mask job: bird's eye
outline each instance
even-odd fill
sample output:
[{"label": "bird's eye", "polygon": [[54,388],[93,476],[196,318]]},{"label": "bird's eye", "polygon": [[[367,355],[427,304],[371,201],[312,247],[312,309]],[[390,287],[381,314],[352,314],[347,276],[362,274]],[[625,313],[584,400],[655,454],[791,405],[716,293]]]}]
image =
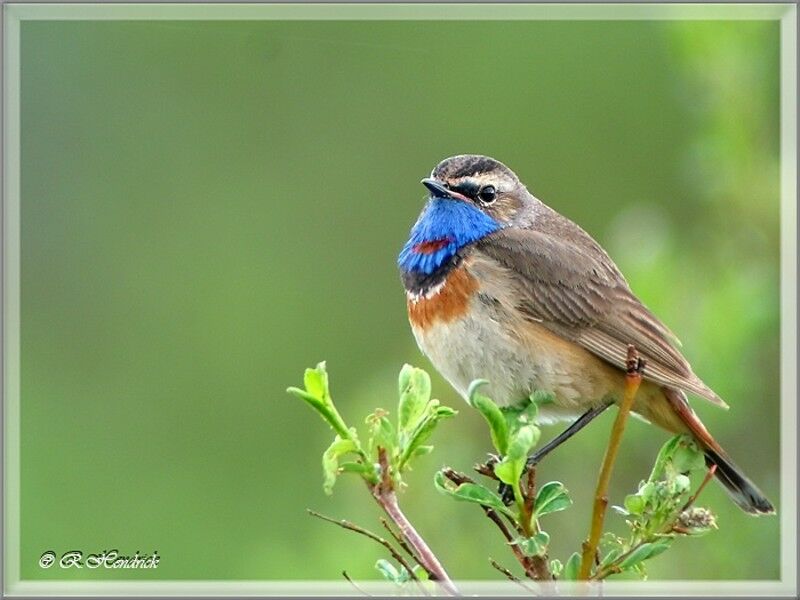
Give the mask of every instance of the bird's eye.
[{"label": "bird's eye", "polygon": [[489,204],[495,201],[497,193],[496,188],[491,185],[485,185],[478,193],[478,197],[481,202],[485,204]]}]

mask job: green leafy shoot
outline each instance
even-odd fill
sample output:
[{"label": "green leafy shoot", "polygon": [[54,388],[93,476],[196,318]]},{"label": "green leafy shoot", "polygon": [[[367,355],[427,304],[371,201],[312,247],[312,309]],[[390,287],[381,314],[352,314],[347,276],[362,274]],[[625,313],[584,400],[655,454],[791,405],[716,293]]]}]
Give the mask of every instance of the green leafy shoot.
[{"label": "green leafy shoot", "polygon": [[[405,566],[401,565],[397,567],[389,561],[385,559],[379,559],[375,565],[376,569],[386,581],[402,586],[412,580],[412,574],[407,570]],[[415,565],[412,569],[414,577],[421,581],[425,581],[429,578],[427,572],[419,565]]]},{"label": "green leafy shoot", "polygon": [[512,543],[527,557],[546,557],[550,536],[540,528],[538,520],[541,516],[566,509],[571,503],[563,484],[556,482],[549,482],[536,494],[530,479],[524,491],[520,481],[526,471],[528,458],[542,434],[536,423],[540,407],[554,400],[552,394],[537,392],[515,405],[499,407],[493,400],[480,392],[486,380],[475,380],[468,389],[469,404],[478,410],[488,425],[491,441],[500,458],[483,467],[491,466],[493,476],[512,490],[514,502],[514,510],[506,506],[496,493],[478,484],[463,484],[458,486],[447,480],[443,472],[438,473],[435,480],[437,489],[457,499],[481,504],[507,516],[522,535],[516,537]]},{"label": "green leafy shoot", "polygon": [[424,370],[404,364],[399,377],[398,436],[396,447],[397,470],[400,474],[409,466],[409,462],[412,458],[429,454],[433,448],[425,444],[441,420],[453,417],[458,413],[450,407],[442,406],[438,400],[431,398],[431,384],[429,375]]},{"label": "green leafy shoot", "polygon": [[[513,503],[508,507],[499,493],[448,468],[436,472],[433,483],[437,491],[456,500],[482,506],[496,523],[499,515],[510,524],[513,537],[509,543],[526,573],[535,565],[544,565],[556,579],[575,581],[580,571],[581,553],[575,552],[564,562],[548,558],[550,535],[540,527],[540,518],[569,508],[572,503],[564,484],[552,480],[537,488],[532,472],[522,485],[528,458],[541,436],[537,421],[539,408],[553,401],[552,394],[536,392],[518,405],[501,407],[479,390],[488,382],[476,379],[469,387],[468,400],[487,423],[492,444],[500,457],[475,468],[496,486],[498,481],[509,486],[513,494]],[[321,362],[313,369],[306,369],[303,389],[292,387],[287,391],[310,405],[337,434],[322,456],[323,490],[330,495],[340,473],[351,473],[363,478],[374,491],[381,481],[390,482],[391,490],[403,486],[402,475],[416,459],[430,453],[434,447],[427,443],[440,422],[455,415],[456,411],[431,398],[431,379],[424,370],[404,365],[398,377],[397,419],[393,421],[389,412],[380,407],[366,417],[367,441],[364,446],[355,428],[348,426],[332,400],[325,363]],[[636,493],[625,496],[622,506],[611,507],[624,517],[629,532],[621,537],[608,532],[602,537],[600,563],[593,567],[591,578],[598,581],[619,573],[632,573],[646,579],[645,563],[669,549],[677,537],[704,535],[716,528],[715,516],[705,508],[692,506],[699,490],[691,497],[691,474],[706,469],[703,453],[689,436],[679,435],[668,440],[660,449],[648,478],[640,482]],[[418,565],[411,572],[401,563],[398,567],[388,560],[379,560],[374,566],[384,579],[402,586],[413,579],[427,580],[427,572]],[[712,474],[707,473],[700,490]],[[380,473],[384,465],[388,473]]]},{"label": "green leafy shoot", "polygon": [[504,414],[498,406],[490,399],[479,392],[480,387],[488,383],[486,380],[474,380],[468,388],[468,400],[470,405],[478,410],[484,418],[489,426],[491,439],[494,446],[498,453],[502,455],[506,454],[509,442],[509,426]]},{"label": "green leafy shoot", "polygon": [[287,392],[307,402],[335,431],[342,439],[350,439],[351,433],[332,401],[329,388],[325,361],[319,363],[314,369],[309,368],[305,370],[304,379],[305,390],[295,387],[288,387]]},{"label": "green leafy shoot", "polygon": [[606,553],[594,575],[594,579],[602,579],[611,574],[630,571],[646,578],[644,562],[657,556],[669,548],[677,536],[702,535],[716,528],[715,517],[707,509],[688,506],[691,482],[687,474],[704,469],[705,464],[702,452],[689,436],[680,435],[672,438],[662,446],[648,480],[641,482],[637,493],[626,496],[623,506],[614,506],[614,510],[625,517],[629,533],[626,539],[608,534],[605,539]]},{"label": "green leafy shoot", "polygon": [[512,487],[514,498],[520,513],[521,522],[524,531],[529,531],[530,523],[525,521],[531,517],[525,515],[524,504],[525,500],[520,485],[520,481],[525,469],[528,456],[540,437],[540,430],[534,425],[522,425],[513,433],[509,442],[507,454],[502,459],[494,468],[495,475],[504,483]]},{"label": "green leafy shoot", "polygon": [[406,364],[402,367],[399,377],[399,383],[398,424],[401,435],[408,435],[418,423],[424,412],[431,395],[431,383],[429,375],[423,369],[416,369],[410,365]]},{"label": "green leafy shoot", "polygon": [[562,579],[569,581],[576,581],[579,573],[581,560],[581,556],[578,552],[574,552],[569,558],[564,566]]},{"label": "green leafy shoot", "polygon": [[434,483],[437,490],[458,500],[476,503],[493,509],[513,519],[515,516],[513,512],[506,507],[501,498],[493,491],[480,484],[474,483],[464,483],[457,485],[445,477],[442,471],[438,471],[434,478]]},{"label": "green leafy shoot", "polygon": [[324,453],[322,460],[324,479],[323,488],[326,494],[330,495],[336,480],[339,473],[339,459],[343,456],[348,454],[357,452],[357,444],[351,439],[343,439],[337,435],[334,441]]},{"label": "green leafy shoot", "polygon": [[322,457],[324,492],[331,494],[339,473],[352,473],[364,478],[371,486],[379,482],[379,453],[382,449],[385,454],[392,481],[397,485],[402,485],[401,474],[409,468],[413,459],[429,454],[434,447],[426,444],[439,422],[455,415],[456,411],[431,398],[431,379],[424,370],[404,365],[399,376],[397,421],[393,423],[387,410],[379,408],[365,418],[368,434],[366,446],[362,445],[356,429],[348,426],[336,407],[331,396],[325,362],[320,362],[314,369],[306,369],[304,377],[304,389],[290,387],[287,391],[307,403],[333,428],[337,435]]},{"label": "green leafy shoot", "polygon": [[573,503],[569,496],[565,487],[561,482],[551,481],[542,486],[537,493],[534,504],[534,514],[535,518],[539,518],[544,515],[564,510]]},{"label": "green leafy shoot", "polygon": [[529,538],[517,538],[513,543],[519,546],[519,547],[526,556],[534,557],[535,556],[545,556],[549,545],[550,537],[548,533],[544,531],[540,531]]}]

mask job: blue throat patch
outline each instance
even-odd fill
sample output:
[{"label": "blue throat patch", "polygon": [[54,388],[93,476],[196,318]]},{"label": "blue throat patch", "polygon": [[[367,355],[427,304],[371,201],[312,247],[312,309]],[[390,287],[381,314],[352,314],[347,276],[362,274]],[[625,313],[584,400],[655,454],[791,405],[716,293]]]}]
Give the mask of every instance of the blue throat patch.
[{"label": "blue throat patch", "polygon": [[428,203],[411,231],[410,236],[398,258],[398,266],[406,272],[416,271],[428,275],[432,274],[463,247],[476,241],[501,228],[499,223],[476,207],[460,200],[433,198]]}]

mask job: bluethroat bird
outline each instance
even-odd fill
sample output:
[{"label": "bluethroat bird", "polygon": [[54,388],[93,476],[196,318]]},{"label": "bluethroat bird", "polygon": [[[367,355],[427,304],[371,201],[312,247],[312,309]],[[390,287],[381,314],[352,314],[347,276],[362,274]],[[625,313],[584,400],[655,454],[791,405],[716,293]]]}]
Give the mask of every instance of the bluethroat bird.
[{"label": "bluethroat bird", "polygon": [[634,294],[617,266],[599,244],[580,227],[533,196],[508,167],[488,156],[460,155],[443,160],[423,182],[431,195],[398,258],[407,297],[408,316],[419,348],[463,397],[473,379],[488,379],[486,394],[503,406],[522,402],[538,389],[554,395],[554,402],[541,407],[542,421],[571,420],[572,425],[542,450],[551,449],[623,397],[628,346],[632,344],[647,364],[632,409],[638,416],[670,432],[691,434],[703,450],[708,466],[716,465],[715,475],[738,506],[750,514],[774,513],[773,505],[733,462],[701,422],[686,400],[689,392],[726,408],[724,401],[698,377],[678,349],[680,341]]}]

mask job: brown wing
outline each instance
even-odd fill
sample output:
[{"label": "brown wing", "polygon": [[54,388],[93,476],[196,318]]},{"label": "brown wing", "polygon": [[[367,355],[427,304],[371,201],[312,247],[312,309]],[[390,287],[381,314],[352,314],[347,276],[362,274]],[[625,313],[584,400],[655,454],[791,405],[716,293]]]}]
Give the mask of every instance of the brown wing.
[{"label": "brown wing", "polygon": [[559,215],[546,215],[555,227],[547,227],[553,234],[533,229],[508,228],[490,235],[476,244],[476,251],[495,262],[510,273],[519,289],[518,308],[529,317],[563,338],[577,343],[616,367],[625,368],[628,344],[633,344],[647,363],[643,377],[659,384],[692,392],[720,406],[728,406],[693,373],[689,364],[676,347],[679,342],[672,332],[636,298],[616,265],[593,239],[576,225]]}]

